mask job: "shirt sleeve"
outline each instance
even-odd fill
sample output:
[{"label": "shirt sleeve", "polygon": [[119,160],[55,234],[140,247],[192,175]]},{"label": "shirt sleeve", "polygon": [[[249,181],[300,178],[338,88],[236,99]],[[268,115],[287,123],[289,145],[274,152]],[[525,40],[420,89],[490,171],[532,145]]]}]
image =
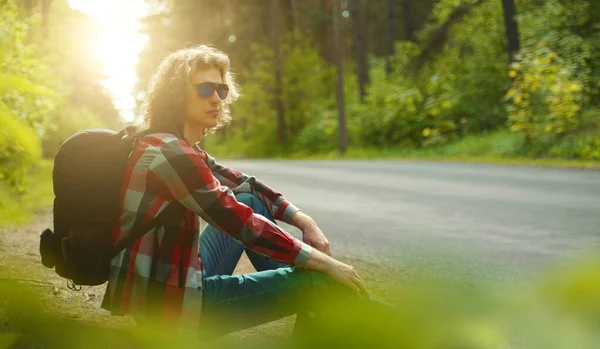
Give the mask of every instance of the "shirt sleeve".
[{"label": "shirt sleeve", "polygon": [[214,175],[222,184],[231,188],[236,193],[246,192],[254,194],[261,199],[272,215],[277,220],[292,224],[292,217],[300,209],[285,199],[282,194],[274,190],[262,182],[253,177],[231,168],[222,165],[216,162],[215,159],[203,150],[197,149],[204,156],[206,165],[210,168]]},{"label": "shirt sleeve", "polygon": [[200,216],[210,225],[238,241],[248,248],[269,257],[291,265],[303,265],[311,254],[312,248],[283,230],[264,217],[253,212],[251,208],[237,201],[233,192],[229,187],[222,185],[209,168],[200,154],[183,140],[173,140],[160,147],[149,168],[149,175],[157,185],[161,186],[176,200]]}]

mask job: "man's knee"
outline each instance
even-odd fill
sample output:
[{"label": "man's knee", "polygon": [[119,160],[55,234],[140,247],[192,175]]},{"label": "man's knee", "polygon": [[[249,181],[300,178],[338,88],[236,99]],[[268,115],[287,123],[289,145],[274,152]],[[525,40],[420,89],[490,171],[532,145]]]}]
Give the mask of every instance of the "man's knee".
[{"label": "man's knee", "polygon": [[254,209],[255,208],[261,206],[265,206],[264,205],[260,199],[255,195],[251,193],[239,193],[235,195],[237,201],[244,204],[249,207]]},{"label": "man's knee", "polygon": [[269,211],[262,200],[257,196],[251,193],[240,193],[236,195],[236,200],[241,203],[242,203],[251,208],[254,212],[267,218],[273,220]]}]

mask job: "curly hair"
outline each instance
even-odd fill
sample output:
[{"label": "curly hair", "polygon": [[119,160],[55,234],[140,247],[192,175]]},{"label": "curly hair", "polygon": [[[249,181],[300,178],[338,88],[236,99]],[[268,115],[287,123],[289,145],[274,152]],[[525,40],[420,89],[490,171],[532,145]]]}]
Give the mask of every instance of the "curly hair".
[{"label": "curly hair", "polygon": [[238,87],[230,70],[230,61],[228,55],[213,47],[204,45],[180,49],[163,59],[150,81],[148,88],[148,97],[144,107],[144,119],[148,128],[161,132],[173,133],[183,138],[184,116],[184,106],[186,89],[191,86],[191,76],[198,70],[212,68],[218,69],[224,82],[229,88],[229,95],[224,101],[216,126],[204,131],[205,135],[213,133],[218,129],[230,123],[231,115],[229,105],[239,97]]}]

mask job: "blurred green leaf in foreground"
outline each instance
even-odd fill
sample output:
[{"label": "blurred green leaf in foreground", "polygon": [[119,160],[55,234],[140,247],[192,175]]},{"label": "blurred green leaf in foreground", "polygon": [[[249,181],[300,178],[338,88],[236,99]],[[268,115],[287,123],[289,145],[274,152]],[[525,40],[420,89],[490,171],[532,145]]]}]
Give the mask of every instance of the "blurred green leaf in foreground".
[{"label": "blurred green leaf in foreground", "polygon": [[271,339],[246,341],[234,340],[207,340],[206,333],[196,331],[186,332],[168,328],[157,323],[131,329],[113,329],[81,320],[70,320],[56,315],[21,282],[5,279],[0,282],[0,348],[165,348],[242,347],[280,348],[284,347],[311,348],[403,348],[436,349],[448,348],[491,349],[517,348],[562,349],[587,349],[600,347],[600,259],[594,258],[569,264],[525,284],[509,287],[496,287],[492,284],[476,287],[458,277],[440,279],[414,280],[398,285],[388,285],[393,291],[397,309],[368,309],[360,302],[351,304],[337,299],[314,299],[312,304],[320,304],[316,311],[321,315],[310,327],[308,333],[288,339]]}]

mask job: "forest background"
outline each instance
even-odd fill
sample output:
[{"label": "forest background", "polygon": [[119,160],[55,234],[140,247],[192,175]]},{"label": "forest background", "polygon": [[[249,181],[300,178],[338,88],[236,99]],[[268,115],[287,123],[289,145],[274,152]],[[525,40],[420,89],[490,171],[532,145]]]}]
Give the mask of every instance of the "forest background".
[{"label": "forest background", "polygon": [[[147,83],[161,59],[174,50],[194,44],[211,44],[228,53],[243,93],[233,107],[233,124],[205,140],[204,147],[218,157],[241,158],[398,158],[452,160],[475,160],[597,167],[600,159],[600,3],[592,0],[342,0],[146,0],[151,12],[143,20],[143,31],[149,39],[137,63],[137,121],[141,115]],[[52,196],[48,188],[51,160],[61,143],[78,129],[100,127],[117,129],[136,121],[123,119],[101,82],[104,76],[100,59],[92,54],[94,22],[86,15],[71,8],[65,0],[1,0],[0,8],[0,222],[17,222],[27,218],[27,212],[48,204]]]}]

